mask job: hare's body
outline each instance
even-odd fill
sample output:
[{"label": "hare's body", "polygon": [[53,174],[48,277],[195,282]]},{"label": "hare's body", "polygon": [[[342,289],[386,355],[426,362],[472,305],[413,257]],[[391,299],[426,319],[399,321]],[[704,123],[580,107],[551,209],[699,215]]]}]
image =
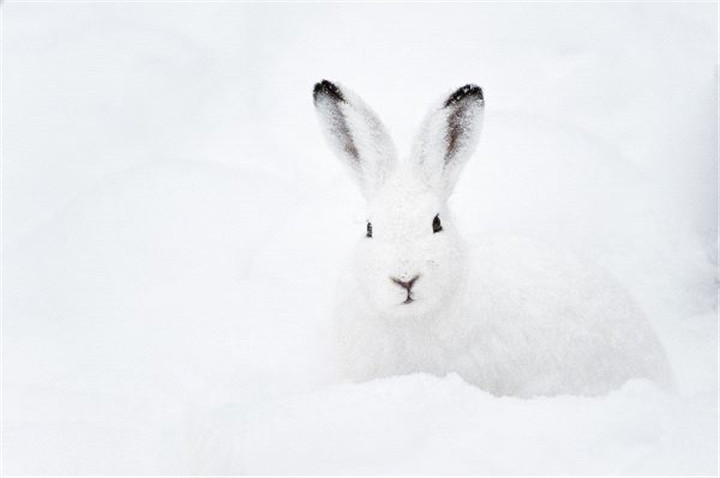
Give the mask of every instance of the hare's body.
[{"label": "hare's body", "polygon": [[426,118],[411,156],[400,162],[385,128],[372,111],[352,92],[326,81],[315,86],[315,103],[332,146],[355,175],[368,202],[368,226],[339,285],[336,330],[339,368],[346,379],[361,380],[418,372],[442,375],[453,372],[493,394],[523,396],[571,393],[592,395],[612,390],[632,378],[647,378],[666,383],[671,380],[662,348],[642,312],[619,284],[597,269],[527,243],[504,240],[489,242],[469,249],[459,237],[446,203],[461,169],[474,150],[482,121],[484,101],[481,89],[471,84],[459,89],[436,106]]},{"label": "hare's body", "polygon": [[496,395],[529,396],[567,394],[596,395],[617,388],[631,378],[649,378],[665,386],[671,382],[663,350],[642,312],[619,284],[591,265],[558,255],[525,241],[500,239],[492,242],[486,241],[472,251],[463,286],[457,296],[431,314],[403,319],[368,310],[352,274],[343,277],[336,315],[337,355],[340,372],[345,379],[356,381],[419,372],[441,375],[456,372],[467,381]]}]

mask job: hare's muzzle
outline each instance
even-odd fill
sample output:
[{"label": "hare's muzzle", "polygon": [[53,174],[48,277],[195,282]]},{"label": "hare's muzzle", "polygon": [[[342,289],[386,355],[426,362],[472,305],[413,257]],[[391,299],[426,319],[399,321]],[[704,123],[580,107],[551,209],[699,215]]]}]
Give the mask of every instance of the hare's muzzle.
[{"label": "hare's muzzle", "polygon": [[416,275],[410,279],[405,281],[396,277],[390,276],[390,280],[394,283],[401,287],[405,289],[407,293],[407,296],[403,304],[408,304],[413,302],[412,292],[412,288],[415,283],[419,279],[420,275]]}]

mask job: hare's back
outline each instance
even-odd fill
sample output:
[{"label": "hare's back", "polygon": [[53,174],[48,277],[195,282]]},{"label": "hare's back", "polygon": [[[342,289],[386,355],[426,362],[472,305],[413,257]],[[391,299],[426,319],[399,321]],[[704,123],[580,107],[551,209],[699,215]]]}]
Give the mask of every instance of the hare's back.
[{"label": "hare's back", "polygon": [[498,374],[494,381],[501,390],[495,392],[517,394],[600,393],[616,388],[631,378],[647,378],[662,382],[669,380],[664,352],[644,313],[625,288],[610,274],[592,263],[526,240],[497,238],[481,242],[472,251],[473,271],[468,298],[482,333],[476,334],[484,342],[478,350],[483,349],[487,352],[481,360]]}]

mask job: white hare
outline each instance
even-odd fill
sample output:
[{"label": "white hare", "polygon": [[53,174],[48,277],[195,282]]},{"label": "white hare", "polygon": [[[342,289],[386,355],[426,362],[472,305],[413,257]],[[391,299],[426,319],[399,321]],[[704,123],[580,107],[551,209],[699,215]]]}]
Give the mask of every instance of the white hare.
[{"label": "white hare", "polygon": [[569,394],[595,395],[612,390],[632,378],[648,378],[669,386],[672,381],[663,350],[644,315],[620,285],[602,272],[566,257],[510,240],[490,242],[470,250],[458,235],[446,203],[460,172],[475,149],[482,123],[484,104],[482,89],[472,84],[461,87],[434,106],[424,121],[412,152],[401,162],[381,121],[351,90],[325,80],[314,86],[314,102],[327,137],[336,154],[351,169],[367,201],[367,230],[357,245],[352,262],[340,280],[336,322],[339,367],[344,378],[355,381],[418,372],[442,375],[453,372],[492,394],[522,396]]}]

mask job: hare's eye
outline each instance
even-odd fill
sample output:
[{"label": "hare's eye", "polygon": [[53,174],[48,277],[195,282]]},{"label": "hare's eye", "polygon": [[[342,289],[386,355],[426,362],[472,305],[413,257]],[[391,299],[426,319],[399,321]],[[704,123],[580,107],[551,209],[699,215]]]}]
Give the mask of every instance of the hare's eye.
[{"label": "hare's eye", "polygon": [[371,238],[372,236],[372,225],[369,221],[368,223],[367,221],[366,236],[367,237]]},{"label": "hare's eye", "polygon": [[432,227],[433,225],[433,233],[435,233],[439,232],[443,230],[439,215],[436,215],[433,220]]}]

